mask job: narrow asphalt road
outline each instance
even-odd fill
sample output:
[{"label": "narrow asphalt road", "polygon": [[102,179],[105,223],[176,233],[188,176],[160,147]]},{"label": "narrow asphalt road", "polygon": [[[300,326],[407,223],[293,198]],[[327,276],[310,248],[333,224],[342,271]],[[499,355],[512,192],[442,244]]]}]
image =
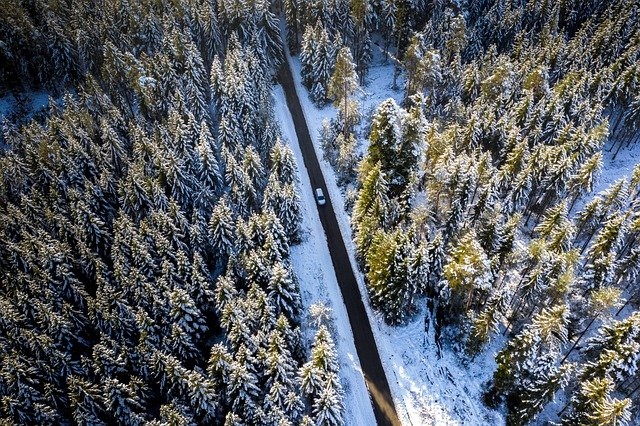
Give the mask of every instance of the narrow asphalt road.
[{"label": "narrow asphalt road", "polygon": [[368,389],[372,399],[374,412],[378,425],[401,425],[394,405],[389,386],[380,358],[371,327],[346,249],[313,145],[297,93],[289,64],[285,61],[278,74],[278,78],[284,89],[287,104],[293,120],[299,144],[309,176],[312,188],[322,188],[326,198],[326,204],[318,207],[319,216],[325,232],[333,265],[347,311],[354,337],[354,342]]}]

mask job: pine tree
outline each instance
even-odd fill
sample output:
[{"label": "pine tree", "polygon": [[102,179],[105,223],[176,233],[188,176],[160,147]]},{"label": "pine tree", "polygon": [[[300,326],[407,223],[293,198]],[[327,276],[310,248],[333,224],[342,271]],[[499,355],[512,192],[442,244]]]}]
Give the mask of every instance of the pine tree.
[{"label": "pine tree", "polygon": [[396,185],[401,184],[394,182],[396,176],[394,166],[396,156],[399,152],[402,141],[401,112],[401,108],[397,105],[393,99],[389,99],[380,104],[373,117],[369,139],[370,143],[367,154],[367,162],[372,165],[380,162],[382,170],[389,174],[391,184]]},{"label": "pine tree", "polygon": [[619,213],[608,219],[587,252],[585,262],[585,271],[579,283],[586,293],[595,290],[608,286],[613,282],[613,277],[617,252],[621,244],[623,237],[626,232],[627,220],[627,215]]},{"label": "pine tree", "polygon": [[245,360],[237,359],[231,365],[229,377],[228,392],[228,398],[232,406],[233,412],[240,415],[244,418],[251,422],[259,422],[264,415],[259,404],[260,396],[261,392],[257,376],[248,367]]},{"label": "pine tree", "polygon": [[466,341],[465,348],[467,354],[475,357],[481,350],[485,344],[489,341],[491,334],[497,331],[500,323],[500,314],[504,309],[504,298],[498,295],[487,300],[486,307],[477,315],[472,317],[471,322],[471,327]]},{"label": "pine tree", "polygon": [[303,82],[310,91],[310,98],[318,105],[324,104],[328,95],[327,90],[332,73],[335,65],[337,50],[332,39],[327,30],[320,21],[317,21],[315,27],[307,26],[303,36],[301,56],[302,69],[301,70]]},{"label": "pine tree", "polygon": [[567,217],[568,210],[566,202],[560,202],[560,203],[546,212],[542,219],[534,229],[540,238],[550,239],[551,236],[563,229],[572,226]]},{"label": "pine tree", "polygon": [[168,155],[165,167],[168,186],[172,198],[186,209],[188,210],[191,205],[194,183],[188,172],[185,163],[173,153]]},{"label": "pine tree", "polygon": [[215,387],[222,388],[223,384],[227,382],[232,360],[232,358],[224,344],[218,343],[212,346],[207,364],[207,369],[206,369],[208,377],[213,383]]},{"label": "pine tree", "polygon": [[570,375],[573,369],[573,365],[569,364],[559,367],[554,367],[553,363],[553,357],[544,356],[536,360],[538,364],[529,371],[532,371],[531,377],[526,379],[523,386],[519,389],[521,402],[520,406],[511,412],[509,419],[514,424],[527,424],[533,420],[537,414],[543,410],[546,404],[553,400],[555,393],[566,386],[569,380]]},{"label": "pine tree", "polygon": [[248,177],[252,187],[258,189],[262,189],[266,180],[265,172],[259,155],[253,146],[246,146],[242,168]]},{"label": "pine tree", "polygon": [[445,260],[445,252],[444,241],[441,233],[437,233],[435,237],[430,241],[427,248],[428,252],[428,265],[429,263],[428,271],[427,284],[431,289],[435,289],[436,285],[440,282]]},{"label": "pine tree", "polygon": [[275,175],[281,184],[291,184],[296,181],[297,166],[293,152],[290,146],[281,142],[278,138],[270,152],[270,171],[271,175]]},{"label": "pine tree", "polygon": [[612,379],[615,384],[623,382],[626,378],[634,376],[638,370],[640,343],[640,331],[638,327],[640,323],[640,315],[636,312],[626,319],[603,325],[595,336],[587,341],[587,353],[595,354],[596,358],[585,365],[583,372],[583,377],[607,377]]},{"label": "pine tree", "polygon": [[301,67],[301,77],[304,85],[309,89],[313,83],[312,77],[313,63],[315,58],[317,42],[316,43],[317,34],[316,29],[311,25],[307,24],[302,37],[302,43],[300,55]]},{"label": "pine tree", "polygon": [[590,193],[593,189],[596,178],[602,167],[602,153],[598,153],[593,156],[581,167],[571,179],[568,185],[569,191],[574,195],[569,207],[569,211],[571,211],[576,201],[582,193]]},{"label": "pine tree", "polygon": [[572,345],[562,358],[561,363],[565,362],[571,354],[578,346],[582,339],[587,333],[596,320],[607,318],[609,311],[613,308],[620,306],[620,301],[621,291],[613,287],[604,287],[592,292],[589,296],[588,302],[584,309],[576,309],[579,319],[578,323],[589,321],[575,339]]},{"label": "pine tree", "polygon": [[342,47],[338,52],[333,72],[328,82],[327,91],[327,96],[334,100],[334,105],[341,115],[343,126],[342,137],[347,138],[348,133],[358,121],[358,105],[352,101],[350,103],[350,98],[358,88],[358,79],[351,54],[351,50],[347,47]]},{"label": "pine tree", "polygon": [[191,105],[191,110],[194,114],[196,119],[201,122],[209,117],[209,108],[206,93],[206,74],[202,56],[199,51],[191,40],[189,36],[182,35],[183,50],[185,58],[185,73],[183,77],[185,81],[185,94],[189,100]]},{"label": "pine tree", "polygon": [[[496,356],[498,367],[494,374],[492,392],[506,395],[511,407],[516,409],[512,412],[517,416],[528,415],[527,412],[536,411],[540,408],[539,404],[549,401],[550,397],[565,380],[561,378],[568,372],[568,367],[563,370],[559,370],[554,366],[559,347],[567,341],[568,310],[565,305],[557,305],[549,309],[545,308],[533,318],[531,323],[527,326],[502,349]],[[528,383],[544,380],[545,375],[555,377],[548,383],[546,390]],[[530,401],[524,400],[522,392],[525,388],[532,393],[526,396]],[[542,393],[536,396],[537,391]]]},{"label": "pine tree", "polygon": [[289,51],[294,55],[298,53],[299,45],[299,33],[302,32],[300,27],[301,19],[301,13],[298,5],[298,1],[294,0],[285,0],[283,4],[287,27],[287,39]]},{"label": "pine tree", "polygon": [[142,422],[143,418],[136,411],[143,408],[138,400],[139,396],[134,393],[133,389],[116,379],[108,378],[103,382],[105,399],[108,403],[108,410],[113,419],[122,424],[138,424]]},{"label": "pine tree", "polygon": [[268,394],[265,398],[265,413],[279,413],[274,417],[280,417],[280,420],[288,419],[290,421],[296,421],[304,408],[300,397],[297,393],[295,376],[297,366],[286,344],[285,340],[278,329],[272,331],[268,339],[269,342],[266,357],[267,381],[266,386],[270,389]]},{"label": "pine tree", "polygon": [[171,306],[170,313],[171,320],[178,325],[182,332],[197,339],[201,337],[202,333],[205,333],[208,329],[201,313],[190,296],[186,291],[179,289],[174,289],[169,297]]},{"label": "pine tree", "polygon": [[281,184],[277,179],[273,173],[269,179],[263,197],[263,209],[272,211],[279,219],[291,243],[298,240],[299,227],[301,219],[300,214],[300,203],[299,196],[294,185],[290,184]]},{"label": "pine tree", "polygon": [[105,410],[105,406],[103,397],[97,384],[93,384],[80,377],[74,376],[69,376],[68,382],[71,407],[73,411],[73,419],[80,425],[86,425],[99,424],[103,422],[106,415]]},{"label": "pine tree", "polygon": [[193,424],[194,422],[193,416],[189,413],[187,408],[175,402],[171,402],[170,404],[165,404],[160,407],[160,420],[162,421],[157,423],[158,425],[163,424],[167,424],[184,425]]},{"label": "pine tree", "polygon": [[403,62],[407,71],[408,75],[406,87],[407,96],[411,96],[417,93],[424,93],[431,98],[433,103],[436,103],[438,94],[437,91],[441,86],[443,78],[442,65],[442,61],[440,53],[435,50],[426,50],[424,38],[422,34],[418,33],[412,37],[406,52]]},{"label": "pine tree", "polygon": [[342,413],[343,409],[342,402],[342,396],[334,387],[328,386],[323,389],[321,394],[315,400],[313,406],[313,414],[315,418],[315,424],[325,426],[338,426],[344,424]]},{"label": "pine tree", "polygon": [[233,242],[235,233],[232,213],[223,198],[214,208],[209,224],[210,242],[215,254],[225,256],[231,254],[234,246]]},{"label": "pine tree", "polygon": [[357,141],[352,132],[345,138],[342,133],[337,136],[335,143],[338,148],[338,155],[335,164],[339,178],[343,181],[349,181],[355,178],[357,169],[357,165],[359,161],[359,157],[357,151]]}]

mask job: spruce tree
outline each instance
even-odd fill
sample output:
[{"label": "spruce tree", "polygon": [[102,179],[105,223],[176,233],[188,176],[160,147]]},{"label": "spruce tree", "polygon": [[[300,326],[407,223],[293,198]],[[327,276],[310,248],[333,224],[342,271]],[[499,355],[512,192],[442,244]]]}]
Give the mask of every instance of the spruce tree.
[{"label": "spruce tree", "polygon": [[630,409],[631,401],[628,399],[619,400],[610,395],[614,389],[614,384],[612,380],[608,378],[595,378],[588,378],[580,383],[578,392],[571,398],[572,411],[562,417],[562,424],[582,424],[593,425],[627,423],[630,419]]},{"label": "spruce tree", "polygon": [[306,397],[312,404],[314,417],[317,424],[337,425],[342,423],[342,414],[344,410],[343,391],[337,374],[338,368],[337,356],[333,341],[326,327],[322,324],[317,331],[311,351],[311,359],[300,368],[301,389]]},{"label": "spruce tree", "polygon": [[452,248],[448,260],[443,269],[443,281],[440,285],[451,290],[450,311],[465,314],[471,309],[476,309],[479,305],[480,300],[488,295],[492,285],[492,276],[489,261],[484,251],[477,241],[475,233],[467,232]]},{"label": "spruce tree", "polygon": [[366,175],[360,175],[362,182],[362,187],[358,193],[358,198],[354,207],[352,221],[355,232],[354,240],[356,243],[357,252],[361,259],[365,257],[372,240],[374,232],[379,228],[386,224],[388,193],[388,184],[380,163],[378,163],[368,170],[361,169],[361,173],[366,173]]},{"label": "spruce tree", "polygon": [[[498,366],[493,378],[492,391],[507,396],[512,415],[519,416],[528,416],[530,412],[535,412],[540,409],[540,404],[548,402],[559,385],[565,384],[563,377],[569,370],[559,370],[555,367],[558,351],[562,344],[567,341],[568,310],[565,305],[557,305],[551,308],[545,308],[533,318],[531,323],[513,338],[507,344],[496,356]],[[545,380],[545,375],[549,376],[549,385],[556,384],[543,390],[542,388],[536,389],[533,383]],[[539,368],[538,363],[544,360],[543,368]],[[521,392],[525,388],[530,394],[526,395]]]},{"label": "spruce tree", "polygon": [[299,295],[299,291],[291,272],[281,264],[275,263],[271,271],[271,277],[268,284],[269,291],[268,294],[276,309],[276,315],[283,312],[289,320],[295,320],[301,312],[302,307]]},{"label": "spruce tree", "polygon": [[413,299],[417,292],[416,283],[413,279],[414,274],[409,243],[407,239],[400,230],[393,233],[387,233],[380,229],[374,235],[366,257],[367,283],[370,293],[372,304],[382,311],[386,321],[392,324],[396,324],[404,322],[413,307]]}]

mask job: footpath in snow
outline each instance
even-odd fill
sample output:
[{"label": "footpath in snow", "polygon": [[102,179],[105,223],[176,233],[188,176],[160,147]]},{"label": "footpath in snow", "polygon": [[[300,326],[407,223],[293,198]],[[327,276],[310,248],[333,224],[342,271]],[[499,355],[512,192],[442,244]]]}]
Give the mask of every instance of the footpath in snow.
[{"label": "footpath in snow", "polygon": [[[284,92],[281,86],[276,86],[274,90],[275,102],[275,113],[281,128],[283,142],[289,143],[296,157],[298,168],[298,179],[301,198],[302,227],[302,243],[291,247],[291,257],[295,273],[299,280],[303,305],[308,315],[310,305],[322,304],[331,309],[329,326],[335,341],[339,359],[341,380],[345,391],[345,424],[357,426],[370,426],[376,423],[371,403],[357,355],[348,316],[336,278],[325,235],[315,203],[313,192],[297,140],[293,121],[286,104]],[[315,329],[311,324],[313,318],[305,318],[303,322],[302,330],[306,341],[312,341]]]},{"label": "footpath in snow", "polygon": [[[399,416],[404,425],[494,425],[505,424],[500,414],[485,407],[481,402],[482,384],[490,378],[494,368],[495,344],[478,357],[470,367],[461,366],[456,355],[445,349],[438,359],[433,336],[424,334],[424,311],[417,315],[409,324],[399,327],[391,327],[385,324],[381,316],[372,310],[364,295],[365,305]],[[319,109],[310,100],[300,80],[300,63],[298,58],[288,58],[291,64],[296,86],[315,148],[340,227],[352,264],[356,265],[349,218],[344,209],[344,196],[337,184],[337,180],[332,168],[323,158],[319,140],[319,132],[323,119],[335,117],[335,109],[329,105]],[[399,100],[401,94],[390,89],[393,70],[392,64],[382,64],[379,54],[367,78],[368,86],[364,88],[359,100],[364,114],[370,112],[384,99],[393,97]],[[294,261],[299,264],[315,265],[321,263],[315,250],[301,246],[294,249]],[[344,315],[341,320],[336,311],[336,320],[349,325],[338,288],[334,283],[331,298],[338,298]],[[314,202],[310,187],[301,185],[304,206]],[[312,277],[306,278],[303,271],[300,276],[303,294],[314,286]],[[362,273],[354,270],[362,295],[367,294]],[[351,395],[346,395],[345,404],[349,409],[360,405],[358,400],[351,400]],[[282,91],[279,87],[276,91],[278,110],[284,103]],[[312,212],[317,229],[311,232],[320,232],[324,238],[317,214]],[[332,268],[328,252],[326,256],[326,268]],[[347,420],[347,424],[361,424],[363,419],[356,419],[357,423]],[[300,156],[297,162],[301,168],[303,163]],[[291,122],[289,133],[295,135]],[[297,156],[300,150],[293,144]],[[349,357],[356,352],[352,348]],[[283,121],[283,132],[287,126]],[[349,373],[345,372],[348,378],[352,380]],[[330,279],[335,282],[333,274]]]}]

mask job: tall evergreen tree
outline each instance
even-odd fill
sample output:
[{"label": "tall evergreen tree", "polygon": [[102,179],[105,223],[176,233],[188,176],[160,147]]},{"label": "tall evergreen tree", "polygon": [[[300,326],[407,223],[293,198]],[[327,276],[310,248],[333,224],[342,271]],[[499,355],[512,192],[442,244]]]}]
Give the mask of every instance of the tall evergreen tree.
[{"label": "tall evergreen tree", "polygon": [[358,120],[358,104],[350,98],[358,88],[358,79],[351,54],[351,50],[347,47],[342,47],[338,52],[333,72],[328,82],[327,89],[327,96],[334,100],[334,105],[340,113],[343,126],[343,137],[346,138],[349,132]]}]

